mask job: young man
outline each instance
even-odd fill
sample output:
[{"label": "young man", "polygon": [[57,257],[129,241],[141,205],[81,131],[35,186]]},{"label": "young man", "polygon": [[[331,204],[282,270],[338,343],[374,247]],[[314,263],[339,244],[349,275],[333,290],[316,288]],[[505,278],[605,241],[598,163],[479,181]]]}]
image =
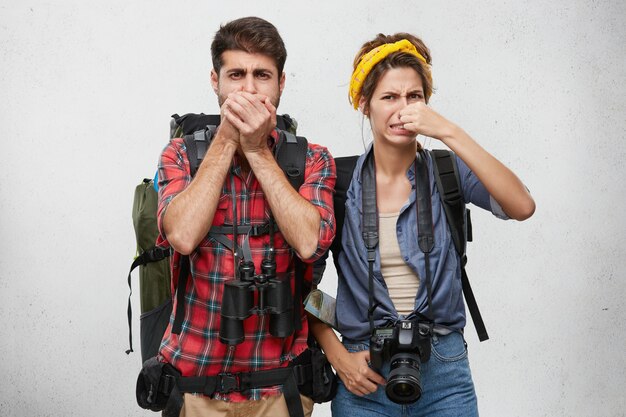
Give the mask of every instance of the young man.
[{"label": "young man", "polygon": [[[185,313],[180,334],[172,333],[171,324],[166,332],[160,351],[160,359],[171,364],[186,377],[218,377],[216,390],[210,396],[186,391],[181,416],[219,415],[228,412],[252,416],[288,416],[287,408],[281,394],[282,385],[238,390],[241,374],[285,367],[307,347],[308,323],[302,310],[294,312],[301,318],[301,328],[286,337],[275,337],[268,330],[270,315],[254,314],[243,320],[244,340],[237,344],[228,344],[219,339],[224,283],[235,279],[242,252],[248,247],[257,275],[263,259],[274,256],[277,273],[288,273],[292,283],[294,279],[294,261],[297,257],[309,265],[327,250],[334,236],[334,222],[332,200],[335,177],[334,160],[325,148],[309,143],[306,157],[304,181],[298,191],[292,187],[272,154],[278,135],[276,131],[276,109],[285,84],[284,67],[286,52],[282,39],[274,26],[261,18],[247,17],[230,22],[218,29],[211,47],[213,64],[211,82],[220,106],[221,121],[210,146],[193,179],[190,175],[188,156],[182,139],[173,139],[163,152],[159,164],[159,201],[158,216],[161,246],[169,245],[178,253],[189,256],[192,273],[185,292]],[[251,226],[268,226],[271,216],[274,220],[276,233],[245,233]],[[302,397],[304,416],[310,416],[313,404],[309,398]],[[224,238],[237,241],[235,250],[222,243]],[[210,231],[221,226],[223,238],[218,238]],[[236,386],[223,387],[227,379]]]}]

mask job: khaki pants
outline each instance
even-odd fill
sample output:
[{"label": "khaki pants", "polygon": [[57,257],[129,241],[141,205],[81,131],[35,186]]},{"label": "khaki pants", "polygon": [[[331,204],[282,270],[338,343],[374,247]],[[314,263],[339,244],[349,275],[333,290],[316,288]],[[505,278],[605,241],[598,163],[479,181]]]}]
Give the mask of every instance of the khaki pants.
[{"label": "khaki pants", "polygon": [[[204,396],[200,396],[184,393],[184,403],[179,417],[285,417],[289,417],[287,406],[283,395],[276,395],[268,397],[264,397],[259,400],[252,400],[240,402],[230,402],[219,400],[214,400]],[[300,394],[304,415],[304,417],[311,417],[314,402],[309,398]]]}]

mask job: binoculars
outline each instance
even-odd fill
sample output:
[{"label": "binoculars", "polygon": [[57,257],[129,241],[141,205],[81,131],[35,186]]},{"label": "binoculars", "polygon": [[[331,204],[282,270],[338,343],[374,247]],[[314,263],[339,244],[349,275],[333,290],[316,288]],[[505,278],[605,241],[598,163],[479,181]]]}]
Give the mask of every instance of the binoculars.
[{"label": "binoculars", "polygon": [[[269,332],[272,336],[282,338],[290,336],[294,331],[294,307],[290,281],[287,273],[276,274],[276,263],[266,258],[261,265],[261,274],[255,275],[255,268],[253,262],[247,261],[241,262],[238,268],[238,279],[225,282],[222,301],[219,337],[222,342],[229,345],[235,345],[243,342],[245,336],[243,325],[244,320],[253,314],[260,315],[269,314]],[[255,292],[257,301],[255,306]]]}]

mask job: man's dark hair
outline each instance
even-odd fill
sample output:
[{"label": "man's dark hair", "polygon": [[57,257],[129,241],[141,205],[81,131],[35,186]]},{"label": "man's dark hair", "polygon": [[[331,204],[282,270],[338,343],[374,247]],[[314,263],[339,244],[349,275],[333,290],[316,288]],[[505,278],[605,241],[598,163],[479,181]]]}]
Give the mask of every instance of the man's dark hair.
[{"label": "man's dark hair", "polygon": [[270,57],[274,60],[279,73],[278,75],[282,74],[287,55],[286,49],[283,41],[275,26],[263,19],[256,17],[244,17],[227,23],[221,26],[217,32],[211,45],[212,60],[214,69],[218,74],[223,64],[222,54],[226,51],[231,50],[240,50],[249,53],[258,53],[266,55]]}]

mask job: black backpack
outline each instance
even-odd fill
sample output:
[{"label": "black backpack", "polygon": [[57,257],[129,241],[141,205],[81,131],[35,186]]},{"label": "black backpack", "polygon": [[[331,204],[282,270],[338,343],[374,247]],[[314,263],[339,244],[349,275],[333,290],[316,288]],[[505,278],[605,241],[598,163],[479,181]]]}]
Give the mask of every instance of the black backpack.
[{"label": "black backpack", "polygon": [[[128,276],[128,284],[132,295],[131,272],[139,266],[140,274],[140,297],[141,301],[140,334],[141,355],[143,362],[157,354],[162,338],[169,323],[172,310],[171,277],[170,270],[170,250],[154,246],[158,235],[156,215],[157,211],[157,193],[152,179],[145,179],[136,187],[133,208],[133,221],[137,242],[137,256],[131,266]],[[183,137],[187,151],[192,176],[195,174],[209,146],[220,121],[220,115],[192,114],[181,115],[173,114],[170,124],[170,138]],[[293,187],[297,190],[304,181],[304,172],[308,143],[305,137],[295,136],[297,124],[289,115],[278,115],[277,120],[277,128],[280,136],[275,149],[275,155],[277,162],[286,175]],[[188,274],[188,259],[180,256],[181,271],[177,285],[178,308],[175,314],[174,329],[180,328],[184,315],[184,295]],[[126,353],[133,352],[131,324],[132,320],[131,298],[129,294],[127,314],[129,327],[129,348]],[[296,285],[302,280],[296,279]]]},{"label": "black backpack", "polygon": [[[461,259],[462,279],[462,286],[467,306],[475,326],[480,342],[489,338],[476,301],[465,269],[467,260],[466,251],[466,243],[472,240],[472,232],[470,210],[466,208],[462,193],[456,160],[453,152],[445,150],[429,150],[434,161],[435,180],[446,215],[447,221],[455,247]],[[335,188],[334,203],[336,226],[336,235],[330,249],[332,253],[335,266],[339,266],[338,259],[341,248],[341,237],[345,211],[346,194],[359,156],[335,157],[337,176]],[[315,267],[323,270],[326,258],[322,258]]]}]

